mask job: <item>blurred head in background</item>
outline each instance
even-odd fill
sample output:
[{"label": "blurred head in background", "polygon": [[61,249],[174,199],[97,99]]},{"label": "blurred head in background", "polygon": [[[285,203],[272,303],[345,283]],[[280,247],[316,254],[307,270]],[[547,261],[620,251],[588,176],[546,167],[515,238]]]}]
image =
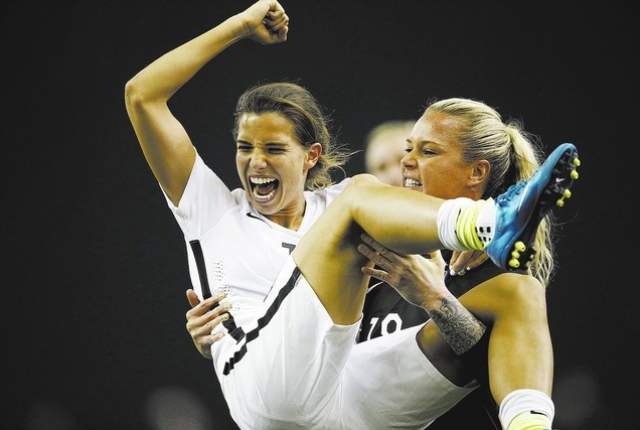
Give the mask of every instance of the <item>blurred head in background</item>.
[{"label": "blurred head in background", "polygon": [[374,175],[383,182],[395,186],[402,186],[402,171],[401,160],[405,154],[405,150],[407,146],[406,141],[415,123],[415,120],[396,120],[384,122],[374,127],[368,134],[365,143],[365,164],[367,172]]}]

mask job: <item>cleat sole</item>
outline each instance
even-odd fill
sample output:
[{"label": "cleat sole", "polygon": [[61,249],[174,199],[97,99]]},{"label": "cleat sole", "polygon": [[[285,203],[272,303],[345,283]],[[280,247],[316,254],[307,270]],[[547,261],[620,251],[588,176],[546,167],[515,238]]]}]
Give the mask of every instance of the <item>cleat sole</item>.
[{"label": "cleat sole", "polygon": [[[565,199],[569,199],[572,195],[571,189],[575,180],[579,178],[577,170],[581,163],[578,157],[578,153],[574,146],[567,149],[556,164],[548,184],[540,195],[534,212],[529,220],[525,229],[518,237],[512,248],[510,258],[508,262],[507,270],[518,271],[521,266],[528,270],[531,263],[535,257],[536,251],[532,246],[535,239],[535,234],[540,221],[554,209],[562,209],[565,205]],[[515,252],[519,253],[517,257],[513,254]]]}]

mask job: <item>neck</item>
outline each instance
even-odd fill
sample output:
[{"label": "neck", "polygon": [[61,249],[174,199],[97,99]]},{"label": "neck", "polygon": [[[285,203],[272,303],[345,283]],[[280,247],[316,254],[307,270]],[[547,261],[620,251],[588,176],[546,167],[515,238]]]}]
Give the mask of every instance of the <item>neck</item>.
[{"label": "neck", "polygon": [[306,202],[303,197],[302,200],[293,204],[289,207],[283,209],[277,213],[272,215],[265,215],[269,220],[281,226],[291,230],[297,231],[302,223],[306,206]]}]

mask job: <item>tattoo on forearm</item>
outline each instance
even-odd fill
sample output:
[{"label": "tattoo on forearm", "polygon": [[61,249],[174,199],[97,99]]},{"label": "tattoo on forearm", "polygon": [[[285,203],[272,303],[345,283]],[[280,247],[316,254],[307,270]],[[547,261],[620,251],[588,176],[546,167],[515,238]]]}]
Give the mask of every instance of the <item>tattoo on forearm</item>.
[{"label": "tattoo on forearm", "polygon": [[479,342],[486,330],[486,326],[476,318],[456,299],[443,298],[439,308],[428,310],[431,317],[437,325],[445,340],[458,356],[466,352]]}]

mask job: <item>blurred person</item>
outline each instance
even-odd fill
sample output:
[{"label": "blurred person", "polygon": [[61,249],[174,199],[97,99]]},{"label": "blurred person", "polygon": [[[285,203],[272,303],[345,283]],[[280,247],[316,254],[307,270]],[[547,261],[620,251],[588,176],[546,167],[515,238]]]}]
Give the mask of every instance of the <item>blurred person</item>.
[{"label": "blurred person", "polygon": [[402,186],[402,170],[400,161],[405,154],[406,144],[406,140],[415,124],[415,120],[394,120],[390,121],[386,121],[374,127],[367,135],[365,142],[365,166],[367,173],[371,173],[384,183],[395,186]]}]

